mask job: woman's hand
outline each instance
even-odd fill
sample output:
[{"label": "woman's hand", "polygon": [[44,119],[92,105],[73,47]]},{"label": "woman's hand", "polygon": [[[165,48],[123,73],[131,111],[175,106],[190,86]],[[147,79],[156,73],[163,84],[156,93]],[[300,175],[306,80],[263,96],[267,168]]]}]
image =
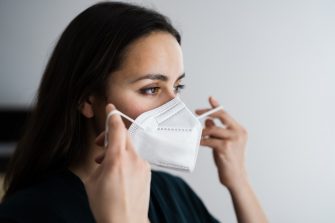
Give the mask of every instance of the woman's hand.
[{"label": "woman's hand", "polygon": [[[109,120],[108,146],[105,149],[105,153],[95,159],[99,165],[94,173],[89,177],[85,183],[86,193],[87,191],[90,206],[95,219],[98,223],[123,222],[127,223],[138,222],[148,222],[148,215],[150,188],[151,174],[150,165],[139,157],[134,149],[127,131],[120,116],[117,114],[111,116]],[[97,144],[103,145],[104,134],[100,134],[96,140]],[[106,109],[107,114],[116,108],[109,104]]]},{"label": "woman's hand", "polygon": [[[203,137],[201,141],[201,145],[211,147],[213,150],[213,154],[216,165],[218,169],[219,176],[221,183],[227,187],[231,194],[237,219],[239,223],[266,223],[267,219],[253,190],[248,181],[245,165],[245,150],[247,139],[247,131],[229,115],[225,111],[221,110],[210,115],[210,117],[219,119],[223,125],[223,127],[216,126],[212,119],[207,119],[205,122],[205,127],[203,130]],[[212,96],[209,100],[212,107],[216,107],[220,105]],[[211,109],[200,109],[195,112],[199,115]]]},{"label": "woman's hand", "polygon": [[[240,185],[247,180],[247,176],[245,166],[245,150],[247,139],[247,133],[245,129],[231,117],[228,113],[223,110],[220,110],[210,115],[210,118],[205,121],[205,128],[203,129],[201,145],[211,147],[213,150],[213,155],[218,171],[220,182],[229,189]],[[219,104],[212,96],[209,99],[212,108],[219,106]],[[211,118],[218,118],[224,126],[217,126]],[[210,110],[211,109],[199,109],[195,112],[199,115]]]}]

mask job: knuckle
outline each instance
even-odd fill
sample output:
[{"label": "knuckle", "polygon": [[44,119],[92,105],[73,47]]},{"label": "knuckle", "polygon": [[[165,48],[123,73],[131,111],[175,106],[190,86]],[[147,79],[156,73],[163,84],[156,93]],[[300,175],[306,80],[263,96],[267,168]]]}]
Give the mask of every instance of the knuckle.
[{"label": "knuckle", "polygon": [[239,132],[241,132],[241,136],[244,138],[247,138],[248,134],[248,131],[243,127],[241,127],[241,131]]},{"label": "knuckle", "polygon": [[237,135],[236,141],[239,143],[244,141],[245,140],[243,136],[239,135],[238,137]]},{"label": "knuckle", "polygon": [[234,141],[238,141],[240,139],[240,135],[236,133],[234,133],[233,135],[232,133],[231,139]]},{"label": "knuckle", "polygon": [[208,146],[212,147],[213,148],[220,148],[220,144],[221,144],[219,141],[215,140],[216,141],[211,141],[211,139],[209,139],[208,142]]},{"label": "knuckle", "polygon": [[139,169],[143,169],[144,165],[143,164],[144,160],[143,160],[137,155],[135,155],[135,157],[134,155],[132,159],[131,157],[132,162],[135,167]]},{"label": "knuckle", "polygon": [[135,171],[139,174],[143,176],[145,176],[148,171],[148,169],[146,165],[143,160],[142,160],[138,158],[135,159],[137,160],[133,160],[132,164],[134,165],[133,167]]},{"label": "knuckle", "polygon": [[108,150],[109,149],[113,154],[113,155],[117,154],[118,155],[122,155],[120,154],[122,149],[123,149],[121,143],[117,141],[113,141],[111,142],[110,142]]},{"label": "knuckle", "polygon": [[204,128],[203,131],[204,136],[205,135],[209,135],[211,133],[212,129],[213,128],[208,127],[210,128]]},{"label": "knuckle", "polygon": [[143,162],[141,167],[142,167],[143,172],[147,173],[150,172],[150,164],[147,162]]},{"label": "knuckle", "polygon": [[238,142],[244,142],[246,139],[246,135],[243,133],[241,133],[237,135],[236,140]]},{"label": "knuckle", "polygon": [[113,163],[120,164],[122,161],[123,157],[121,153],[122,152],[116,151],[118,152],[114,152],[111,154],[111,158],[113,162]]},{"label": "knuckle", "polygon": [[107,165],[106,163],[107,168],[111,170],[112,174],[115,170],[116,172],[122,165],[122,163],[120,159],[113,159],[115,160],[108,161]]},{"label": "knuckle", "polygon": [[241,131],[243,134],[247,134],[247,129],[245,127],[241,126]]},{"label": "knuckle", "polygon": [[223,143],[224,147],[229,148],[232,146],[232,142],[229,140],[224,140]]},{"label": "knuckle", "polygon": [[228,114],[226,110],[222,109],[219,111],[219,114],[223,117],[227,116],[227,114]]},{"label": "knuckle", "polygon": [[145,161],[145,167],[149,172],[151,169],[151,164],[150,166],[149,162]]}]

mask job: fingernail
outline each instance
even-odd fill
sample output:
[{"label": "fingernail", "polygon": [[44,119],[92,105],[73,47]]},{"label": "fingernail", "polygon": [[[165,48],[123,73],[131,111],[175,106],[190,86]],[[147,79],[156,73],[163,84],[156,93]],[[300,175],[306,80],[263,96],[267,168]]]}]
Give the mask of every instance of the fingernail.
[{"label": "fingernail", "polygon": [[212,96],[211,95],[211,100],[214,104],[218,105],[219,103],[217,99],[216,99]]},{"label": "fingernail", "polygon": [[108,104],[106,107],[106,111],[109,112],[115,109],[115,106],[112,104]]}]

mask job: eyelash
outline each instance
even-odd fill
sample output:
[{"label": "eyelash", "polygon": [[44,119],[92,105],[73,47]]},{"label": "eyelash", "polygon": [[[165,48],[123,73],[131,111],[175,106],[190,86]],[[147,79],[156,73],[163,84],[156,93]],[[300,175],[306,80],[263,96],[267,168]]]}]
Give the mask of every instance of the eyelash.
[{"label": "eyelash", "polygon": [[186,86],[183,84],[179,84],[181,85],[177,85],[176,88],[176,92],[179,93],[183,90],[184,90]]},{"label": "eyelash", "polygon": [[[144,95],[153,95],[157,94],[158,90],[160,90],[160,87],[148,87],[150,88],[146,88],[140,89],[140,93]],[[175,88],[175,92],[178,93],[180,93],[182,89],[183,90],[185,87],[185,85],[177,85]],[[148,91],[151,91],[152,90],[155,92],[148,93]]]}]

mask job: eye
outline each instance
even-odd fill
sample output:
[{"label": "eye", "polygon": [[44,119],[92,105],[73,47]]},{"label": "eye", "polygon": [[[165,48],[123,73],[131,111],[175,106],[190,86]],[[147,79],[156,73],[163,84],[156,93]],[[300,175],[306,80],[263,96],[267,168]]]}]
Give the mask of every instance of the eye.
[{"label": "eye", "polygon": [[176,93],[180,93],[183,89],[185,89],[186,86],[184,85],[178,84],[180,85],[175,86],[175,91]]},{"label": "eye", "polygon": [[159,87],[150,87],[148,88],[144,88],[140,90],[140,93],[146,95],[154,95],[158,93],[160,89]]}]

